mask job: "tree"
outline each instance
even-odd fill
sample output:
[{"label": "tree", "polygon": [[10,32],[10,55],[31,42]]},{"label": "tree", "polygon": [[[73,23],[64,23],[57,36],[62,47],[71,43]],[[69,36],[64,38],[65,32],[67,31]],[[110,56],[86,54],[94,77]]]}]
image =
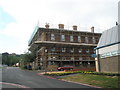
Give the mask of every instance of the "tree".
[{"label": "tree", "polygon": [[22,60],[27,63],[28,61],[29,63],[34,61],[35,55],[36,54],[32,53],[26,52],[26,53],[22,55]]},{"label": "tree", "polygon": [[2,64],[6,64],[5,65],[11,66],[19,62],[21,58],[20,55],[12,55],[8,53],[2,53]]}]

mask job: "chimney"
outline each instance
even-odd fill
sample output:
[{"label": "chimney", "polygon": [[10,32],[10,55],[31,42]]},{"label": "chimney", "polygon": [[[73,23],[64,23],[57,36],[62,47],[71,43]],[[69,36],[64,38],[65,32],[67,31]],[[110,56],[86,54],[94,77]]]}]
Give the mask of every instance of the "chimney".
[{"label": "chimney", "polygon": [[47,22],[45,26],[47,30],[48,28],[49,30],[49,24]]},{"label": "chimney", "polygon": [[91,27],[91,32],[94,33],[94,27]]},{"label": "chimney", "polygon": [[59,24],[58,27],[59,25],[59,29],[64,29],[64,24]]},{"label": "chimney", "polygon": [[75,25],[73,25],[73,30],[77,30],[77,26]]}]

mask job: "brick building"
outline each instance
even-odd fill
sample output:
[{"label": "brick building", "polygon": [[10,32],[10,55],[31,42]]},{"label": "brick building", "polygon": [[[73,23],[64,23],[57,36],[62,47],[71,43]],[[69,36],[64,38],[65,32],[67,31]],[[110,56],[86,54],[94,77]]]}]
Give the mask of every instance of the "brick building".
[{"label": "brick building", "polygon": [[98,42],[101,35],[101,33],[95,33],[94,31],[94,27],[91,28],[91,32],[83,31],[78,31],[76,25],[73,26],[73,30],[68,30],[64,29],[64,24],[59,24],[58,26],[60,27],[57,29],[53,28],[49,28],[49,25],[47,24],[46,23],[45,28],[41,28],[37,26],[34,31],[29,41],[29,46],[30,46],[29,50],[32,52],[36,53],[36,58],[34,64],[34,66],[38,67],[42,67],[40,68],[43,69],[53,66],[60,67],[58,66],[70,65],[81,68],[86,67],[95,67],[95,58],[91,56],[94,54],[95,54],[94,48],[96,47]]}]

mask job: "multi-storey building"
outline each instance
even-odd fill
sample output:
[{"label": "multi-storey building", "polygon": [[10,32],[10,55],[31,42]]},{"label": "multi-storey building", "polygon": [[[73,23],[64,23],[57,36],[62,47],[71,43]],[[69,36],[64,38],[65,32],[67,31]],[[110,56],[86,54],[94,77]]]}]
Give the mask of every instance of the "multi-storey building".
[{"label": "multi-storey building", "polygon": [[101,35],[101,33],[94,33],[94,27],[91,28],[91,32],[83,31],[79,31],[77,30],[77,26],[74,25],[73,28],[73,30],[68,30],[64,29],[64,24],[59,24],[59,28],[57,29],[51,28],[50,29],[48,23],[47,25],[46,23],[45,28],[36,27],[36,28],[32,35],[31,39],[29,41],[29,46],[30,46],[29,50],[36,53],[35,66],[41,67],[43,69],[52,65],[55,66],[60,67],[58,66],[71,65],[77,67],[95,67],[95,58],[91,56],[94,54],[95,54],[94,48],[96,47],[98,42]]}]

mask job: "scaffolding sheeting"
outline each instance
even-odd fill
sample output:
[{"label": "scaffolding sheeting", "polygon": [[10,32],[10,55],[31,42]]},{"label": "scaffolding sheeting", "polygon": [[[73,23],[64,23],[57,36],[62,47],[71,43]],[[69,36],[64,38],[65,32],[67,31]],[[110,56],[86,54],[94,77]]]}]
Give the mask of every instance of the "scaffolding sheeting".
[{"label": "scaffolding sheeting", "polygon": [[30,44],[33,38],[37,31],[39,27],[38,25],[37,25],[34,30],[28,42],[28,46]]}]

